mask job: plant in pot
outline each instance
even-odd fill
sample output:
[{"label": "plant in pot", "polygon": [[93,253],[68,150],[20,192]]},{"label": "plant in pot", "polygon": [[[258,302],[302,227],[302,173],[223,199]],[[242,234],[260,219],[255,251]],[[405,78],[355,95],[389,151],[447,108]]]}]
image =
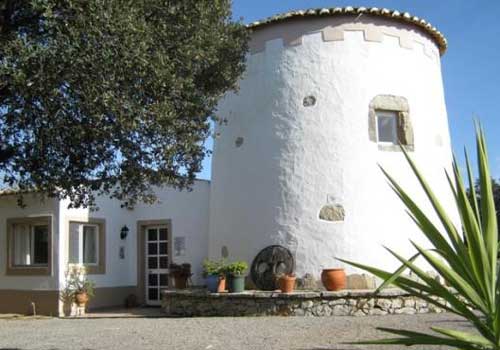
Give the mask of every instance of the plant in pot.
[{"label": "plant in pot", "polygon": [[[66,318],[67,317],[71,316],[72,308],[73,303],[75,299],[75,296],[73,290],[69,289],[67,285],[66,285],[64,289],[60,291],[59,296],[59,297],[63,304],[63,314]],[[67,277],[68,273],[66,273]]]},{"label": "plant in pot", "polygon": [[205,259],[203,263],[203,274],[206,280],[207,289],[212,293],[221,293],[225,291],[226,284],[225,269],[225,264],[224,260],[215,260]]},{"label": "plant in pot", "polygon": [[81,266],[71,266],[68,271],[66,275],[66,284],[65,293],[68,297],[70,295],[74,297],[74,302],[81,308],[85,309],[88,302],[90,298],[94,297],[94,291],[95,283],[87,278],[85,267]]},{"label": "plant in pot", "polygon": [[175,288],[179,289],[183,289],[187,288],[188,282],[187,284],[188,280],[192,275],[191,270],[191,264],[187,263],[179,264],[171,263],[169,267],[170,269],[170,275],[174,280],[174,284]]},{"label": "plant in pot", "polygon": [[328,291],[338,291],[346,288],[346,274],[344,268],[330,268],[322,270],[321,279],[324,286]]},{"label": "plant in pot", "polygon": [[293,292],[295,288],[296,278],[295,274],[291,273],[293,274],[282,274],[278,276],[278,281],[279,289],[280,289],[282,293],[291,293]]},{"label": "plant in pot", "polygon": [[230,293],[239,293],[244,291],[245,287],[245,278],[244,273],[248,268],[248,264],[244,261],[239,261],[229,264],[225,269],[229,284],[229,289],[228,287]]}]

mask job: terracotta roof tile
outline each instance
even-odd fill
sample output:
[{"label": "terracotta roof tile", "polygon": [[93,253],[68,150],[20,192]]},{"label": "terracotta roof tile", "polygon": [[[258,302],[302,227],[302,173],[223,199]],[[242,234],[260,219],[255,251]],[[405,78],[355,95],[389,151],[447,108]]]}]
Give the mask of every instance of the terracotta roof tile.
[{"label": "terracotta roof tile", "polygon": [[283,14],[279,14],[262,20],[256,21],[247,25],[248,28],[252,29],[268,25],[285,21],[291,18],[304,17],[332,16],[346,14],[356,15],[365,14],[389,18],[405,23],[410,23],[421,29],[430,35],[438,45],[441,55],[444,54],[447,48],[447,41],[444,35],[429,23],[422,19],[407,12],[402,13],[398,11],[384,8],[380,9],[375,7],[365,8],[367,7],[349,7],[351,6],[342,8],[338,7],[332,8],[322,8],[303,10],[291,11]]}]

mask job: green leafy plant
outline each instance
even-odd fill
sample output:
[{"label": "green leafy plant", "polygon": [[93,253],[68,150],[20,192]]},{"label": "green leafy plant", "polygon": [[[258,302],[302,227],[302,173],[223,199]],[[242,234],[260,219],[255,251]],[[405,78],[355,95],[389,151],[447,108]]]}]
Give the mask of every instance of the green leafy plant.
[{"label": "green leafy plant", "polygon": [[[492,184],[494,200],[496,209],[497,209],[497,222],[500,222],[500,180],[498,180],[492,179]],[[476,194],[481,191],[480,190],[480,185],[479,180],[477,180],[475,186]],[[471,189],[469,189],[467,194],[471,195]],[[480,197],[478,194],[478,201],[480,207]],[[500,226],[499,228],[499,242],[500,240]]]},{"label": "green leafy plant", "polygon": [[66,286],[61,294],[61,298],[66,298],[62,301],[68,301],[72,299],[76,294],[85,293],[90,297],[94,296],[95,283],[88,279],[85,267],[76,265],[69,267],[66,273]]},{"label": "green leafy plant", "polygon": [[211,276],[215,276],[224,274],[226,268],[226,264],[224,260],[223,259],[219,260],[217,260],[205,259],[203,263],[203,273],[204,277],[211,275]]},{"label": "green leafy plant", "polygon": [[237,261],[228,265],[225,269],[226,273],[227,273],[234,276],[241,276],[248,268],[248,264],[244,261]]},{"label": "green leafy plant", "polygon": [[[455,198],[457,208],[460,215],[461,227],[455,225],[415,164],[403,148],[404,154],[439,219],[442,228],[436,225],[398,183],[395,179],[382,169],[393,189],[406,206],[409,214],[425,236],[433,244],[433,249],[425,249],[412,241],[418,253],[410,258],[406,258],[387,248],[389,252],[401,262],[402,266],[394,273],[354,262],[340,260],[371,273],[385,281],[376,292],[391,284],[440,308],[463,317],[475,328],[477,334],[436,327],[430,327],[436,333],[428,334],[403,330],[384,328],[379,329],[399,337],[383,340],[358,342],[357,344],[412,345],[445,345],[462,349],[487,350],[500,349],[500,302],[497,257],[498,250],[497,229],[497,220],[485,138],[482,128],[478,125],[476,130],[479,185],[476,192],[472,168],[466,151],[468,185],[471,190],[469,197],[456,160],[453,164],[453,175],[446,174]],[[443,279],[448,287],[442,285],[419,268],[415,261],[418,256],[426,260]],[[417,281],[406,277],[402,274],[407,269],[420,278]],[[482,198],[479,204],[477,197]]]}]

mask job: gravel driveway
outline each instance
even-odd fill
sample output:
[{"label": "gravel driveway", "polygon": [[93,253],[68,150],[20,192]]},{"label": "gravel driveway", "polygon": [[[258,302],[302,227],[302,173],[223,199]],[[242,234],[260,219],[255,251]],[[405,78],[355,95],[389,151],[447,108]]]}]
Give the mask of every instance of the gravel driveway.
[{"label": "gravel driveway", "polygon": [[[213,350],[280,349],[309,350],[342,349],[395,349],[399,347],[375,347],[345,345],[341,343],[363,339],[381,338],[382,334],[373,328],[377,326],[405,328],[424,331],[433,325],[465,329],[469,326],[455,316],[446,314],[432,315],[399,315],[375,317],[306,317],[212,318],[185,318],[181,319],[161,318],[80,319],[0,320],[0,350],[27,349],[55,349],[62,350],[81,349],[90,350],[107,349],[111,350],[134,349],[209,349]],[[409,349],[422,349],[415,346]],[[445,349],[443,346],[432,349]],[[404,346],[398,349],[408,349]]]}]

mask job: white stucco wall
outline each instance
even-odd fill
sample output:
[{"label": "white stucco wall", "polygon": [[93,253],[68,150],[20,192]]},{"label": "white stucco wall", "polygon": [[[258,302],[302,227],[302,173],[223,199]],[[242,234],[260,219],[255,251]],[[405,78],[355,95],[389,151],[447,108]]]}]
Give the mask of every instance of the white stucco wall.
[{"label": "white stucco wall", "polygon": [[[381,246],[386,245],[407,256],[413,251],[408,239],[420,240],[421,236],[381,174],[378,164],[386,168],[413,195],[422,200],[422,195],[401,152],[379,151],[377,144],[369,140],[368,114],[370,101],[379,94],[402,96],[408,99],[415,140],[415,151],[412,155],[448,208],[453,208],[443,169],[451,165],[451,150],[438,49],[427,36],[404,24],[395,22],[390,25],[391,31],[402,30],[406,41],[413,40],[412,48],[402,47],[397,37],[384,35],[381,42],[366,41],[362,31],[345,31],[343,41],[324,41],[321,32],[304,34],[299,45],[283,47],[283,39],[266,41],[264,51],[249,55],[247,72],[240,84],[239,95],[228,95],[220,104],[219,114],[229,122],[217,130],[220,135],[215,144],[212,167],[210,234],[210,256],[219,257],[223,246],[228,248],[231,259],[243,259],[251,263],[258,251],[271,244],[281,244],[290,248],[297,260],[297,274],[312,273],[318,277],[322,268],[343,265],[334,259],[340,257],[392,269],[398,264]],[[329,201],[340,204],[345,208],[346,216],[343,222],[325,222],[318,219],[318,212]],[[312,107],[303,107],[303,98],[309,95],[316,96],[317,104]],[[243,137],[243,144],[236,148],[235,139]],[[373,18],[370,28],[377,28],[378,20]]]},{"label": "white stucco wall", "polygon": [[6,276],[7,260],[7,219],[33,217],[52,216],[52,236],[53,246],[57,246],[59,241],[58,228],[58,208],[57,201],[50,199],[40,200],[39,196],[25,195],[24,200],[26,206],[22,208],[18,206],[17,199],[13,196],[6,196],[0,197],[0,289],[7,290],[58,290],[58,253],[57,249],[52,249],[52,271],[50,276],[46,275],[40,276]]},{"label": "white stucco wall", "polygon": [[[194,273],[193,282],[197,284],[201,283],[201,262],[207,256],[208,236],[208,211],[210,184],[206,181],[196,181],[191,192],[166,188],[156,190],[159,202],[151,205],[139,203],[131,210],[122,207],[119,201],[102,198],[97,198],[97,206],[99,210],[90,212],[86,209],[67,209],[67,201],[61,202],[61,213],[60,217],[61,237],[59,248],[61,254],[59,279],[64,280],[64,272],[67,268],[68,254],[68,222],[72,220],[84,220],[90,217],[104,219],[106,220],[106,273],[102,275],[93,275],[89,277],[95,282],[97,287],[116,287],[135,286],[137,282],[137,221],[150,220],[171,220],[172,228],[172,245],[175,237],[186,237],[186,255],[179,257],[173,255],[173,261],[177,263],[191,262]],[[125,224],[130,230],[128,236],[125,240],[120,240],[120,231]],[[120,259],[119,252],[121,246],[125,247],[125,259]]]}]

